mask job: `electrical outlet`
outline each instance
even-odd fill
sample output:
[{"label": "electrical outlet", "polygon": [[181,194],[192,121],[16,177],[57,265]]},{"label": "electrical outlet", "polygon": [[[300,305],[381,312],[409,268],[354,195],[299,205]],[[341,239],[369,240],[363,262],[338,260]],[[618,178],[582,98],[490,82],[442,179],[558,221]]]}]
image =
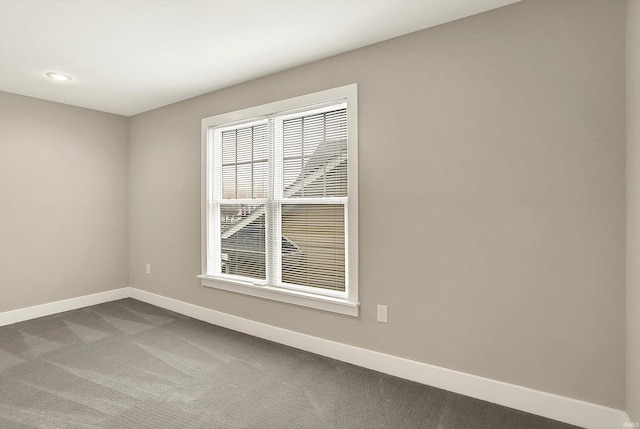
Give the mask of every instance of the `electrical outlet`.
[{"label": "electrical outlet", "polygon": [[388,309],[386,305],[377,305],[377,320],[378,322],[387,323],[388,321]]},{"label": "electrical outlet", "polygon": [[151,273],[151,265],[147,263],[145,267],[145,271],[147,275],[150,275]]}]

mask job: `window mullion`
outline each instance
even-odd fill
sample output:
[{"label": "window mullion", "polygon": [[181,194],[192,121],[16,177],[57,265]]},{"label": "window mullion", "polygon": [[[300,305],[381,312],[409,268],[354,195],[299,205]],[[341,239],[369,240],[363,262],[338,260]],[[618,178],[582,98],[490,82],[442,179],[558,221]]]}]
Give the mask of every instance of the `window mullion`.
[{"label": "window mullion", "polygon": [[235,150],[234,155],[234,170],[235,174],[234,179],[235,186],[234,187],[234,197],[238,199],[238,129],[234,130],[235,140],[234,146]]},{"label": "window mullion", "polygon": [[281,282],[282,238],[281,217],[281,204],[283,181],[282,156],[282,121],[277,117],[270,118],[270,160],[269,164],[271,181],[269,192],[270,216],[269,229],[268,233],[270,242],[269,248],[271,252],[268,258],[271,269],[270,276],[268,283],[272,285],[279,285]]}]

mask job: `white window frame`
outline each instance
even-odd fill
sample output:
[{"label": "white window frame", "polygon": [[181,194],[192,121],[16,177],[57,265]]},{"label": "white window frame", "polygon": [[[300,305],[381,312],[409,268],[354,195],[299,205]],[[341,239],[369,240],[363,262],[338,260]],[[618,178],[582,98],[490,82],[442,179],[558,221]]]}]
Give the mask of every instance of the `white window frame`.
[{"label": "white window frame", "polygon": [[[272,300],[358,317],[359,313],[358,288],[358,170],[357,83],[344,86],[210,117],[202,119],[201,171],[202,175],[201,187],[202,235],[202,274],[198,276],[204,286]],[[221,149],[213,145],[214,133],[219,132],[226,127],[235,127],[241,124],[250,124],[281,113],[288,116],[342,102],[347,102],[347,131],[348,135],[347,156],[348,197],[341,200],[346,200],[345,232],[346,236],[345,262],[346,266],[345,291],[331,291],[318,288],[288,285],[271,285],[264,281],[221,274],[208,273],[210,240],[218,240],[210,243],[214,246],[219,246],[218,232],[210,231],[209,220],[209,209],[214,185],[212,181],[214,164],[213,159],[214,151]],[[274,263],[267,246],[267,264]],[[212,261],[214,265],[220,263],[214,254]],[[261,200],[252,200],[251,203],[265,203]]]}]

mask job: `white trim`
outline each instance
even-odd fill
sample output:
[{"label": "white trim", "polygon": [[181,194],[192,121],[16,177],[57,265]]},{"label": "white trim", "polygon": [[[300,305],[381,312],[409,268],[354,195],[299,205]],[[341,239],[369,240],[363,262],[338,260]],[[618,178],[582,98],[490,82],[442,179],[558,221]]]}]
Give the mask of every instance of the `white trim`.
[{"label": "white trim", "polygon": [[302,306],[357,317],[359,309],[359,302],[351,302],[345,299],[301,291],[286,288],[267,285],[260,285],[256,283],[243,282],[232,279],[228,279],[221,276],[213,276],[199,275],[198,278],[201,279],[201,284],[206,287],[210,287],[233,292]]},{"label": "white trim", "polygon": [[345,88],[347,99],[348,108],[347,113],[347,133],[349,141],[347,148],[348,154],[348,188],[349,204],[345,205],[345,223],[344,228],[348,233],[349,239],[345,241],[345,251],[348,262],[345,267],[345,275],[347,280],[346,289],[349,301],[357,302],[359,298],[359,231],[358,221],[359,217],[358,211],[359,203],[359,188],[358,181],[359,173],[357,161],[359,160],[358,151],[359,144],[358,127],[359,116],[358,115],[358,97],[357,84],[353,84]]},{"label": "white trim", "polygon": [[130,287],[123,288],[62,300],[44,304],[4,312],[0,312],[0,326],[3,326],[54,314],[94,305],[130,297]]},{"label": "white trim", "polygon": [[[354,83],[313,93],[282,100],[280,100],[227,113],[219,114],[202,119],[203,129],[220,125],[238,123],[269,115],[279,115],[283,113],[299,109],[305,105],[304,109],[318,105],[318,107],[329,105],[334,102],[341,102],[345,97],[344,93],[350,93],[349,97],[356,93],[357,84]],[[349,102],[353,99],[349,98]]]},{"label": "white trim", "polygon": [[623,428],[623,423],[630,420],[624,411],[511,384],[394,356],[320,338],[242,318],[137,289],[132,289],[130,297],[206,322],[338,360],[475,398],[589,429],[610,429]]},{"label": "white trim", "polygon": [[[197,276],[204,286],[357,317],[359,313],[358,288],[358,131],[357,83],[348,85],[201,119],[201,275]],[[282,173],[273,173],[281,170],[281,164],[274,168],[275,164],[281,162],[281,145],[272,143],[278,139],[279,132],[274,136],[274,127],[282,127],[282,119],[324,111],[347,106],[347,138],[348,198],[288,198],[300,188],[293,187],[285,192],[281,189]],[[281,248],[280,244],[281,230],[280,208],[285,204],[320,204],[342,204],[344,208],[345,252],[345,290],[342,297],[333,297],[322,290],[295,290],[283,284],[280,274]],[[269,198],[265,205],[264,199],[225,199],[222,194],[221,183],[221,144],[216,144],[222,131],[265,122],[268,118],[270,138],[269,151]],[[265,215],[266,237],[266,281],[251,281],[241,278],[234,284],[233,277],[227,278],[222,272],[220,242],[263,214]],[[220,232],[219,206],[235,203],[264,205],[222,235]],[[327,167],[330,171],[343,162],[345,158],[339,157],[328,163]],[[317,172],[302,180],[316,181],[323,172]]]},{"label": "white trim", "polygon": [[624,423],[630,423],[630,417],[623,411],[532,389],[411,360],[320,338],[246,319],[134,288],[127,287],[16,310],[0,313],[0,326],[6,325],[57,313],[129,297],[203,321],[338,360],[493,403],[589,429],[610,429],[625,428]]}]

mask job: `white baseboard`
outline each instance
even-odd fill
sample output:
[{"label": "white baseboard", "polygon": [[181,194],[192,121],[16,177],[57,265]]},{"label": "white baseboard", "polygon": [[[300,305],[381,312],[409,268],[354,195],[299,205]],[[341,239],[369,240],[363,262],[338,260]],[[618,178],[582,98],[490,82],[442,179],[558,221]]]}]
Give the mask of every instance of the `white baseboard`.
[{"label": "white baseboard", "polygon": [[624,411],[619,410],[540,391],[423,363],[324,339],[242,318],[137,289],[131,288],[131,297],[196,319],[338,360],[475,398],[589,429],[621,429],[629,419]]},{"label": "white baseboard", "polygon": [[0,326],[92,305],[129,297],[203,321],[338,360],[475,398],[589,429],[616,429],[633,426],[629,425],[629,418],[624,411],[469,374],[320,338],[246,319],[134,288],[125,287],[111,291],[0,313]]},{"label": "white baseboard", "polygon": [[23,321],[72,310],[115,300],[126,298],[130,296],[130,287],[123,287],[123,288],[82,296],[53,302],[0,313],[0,326],[3,326]]}]

